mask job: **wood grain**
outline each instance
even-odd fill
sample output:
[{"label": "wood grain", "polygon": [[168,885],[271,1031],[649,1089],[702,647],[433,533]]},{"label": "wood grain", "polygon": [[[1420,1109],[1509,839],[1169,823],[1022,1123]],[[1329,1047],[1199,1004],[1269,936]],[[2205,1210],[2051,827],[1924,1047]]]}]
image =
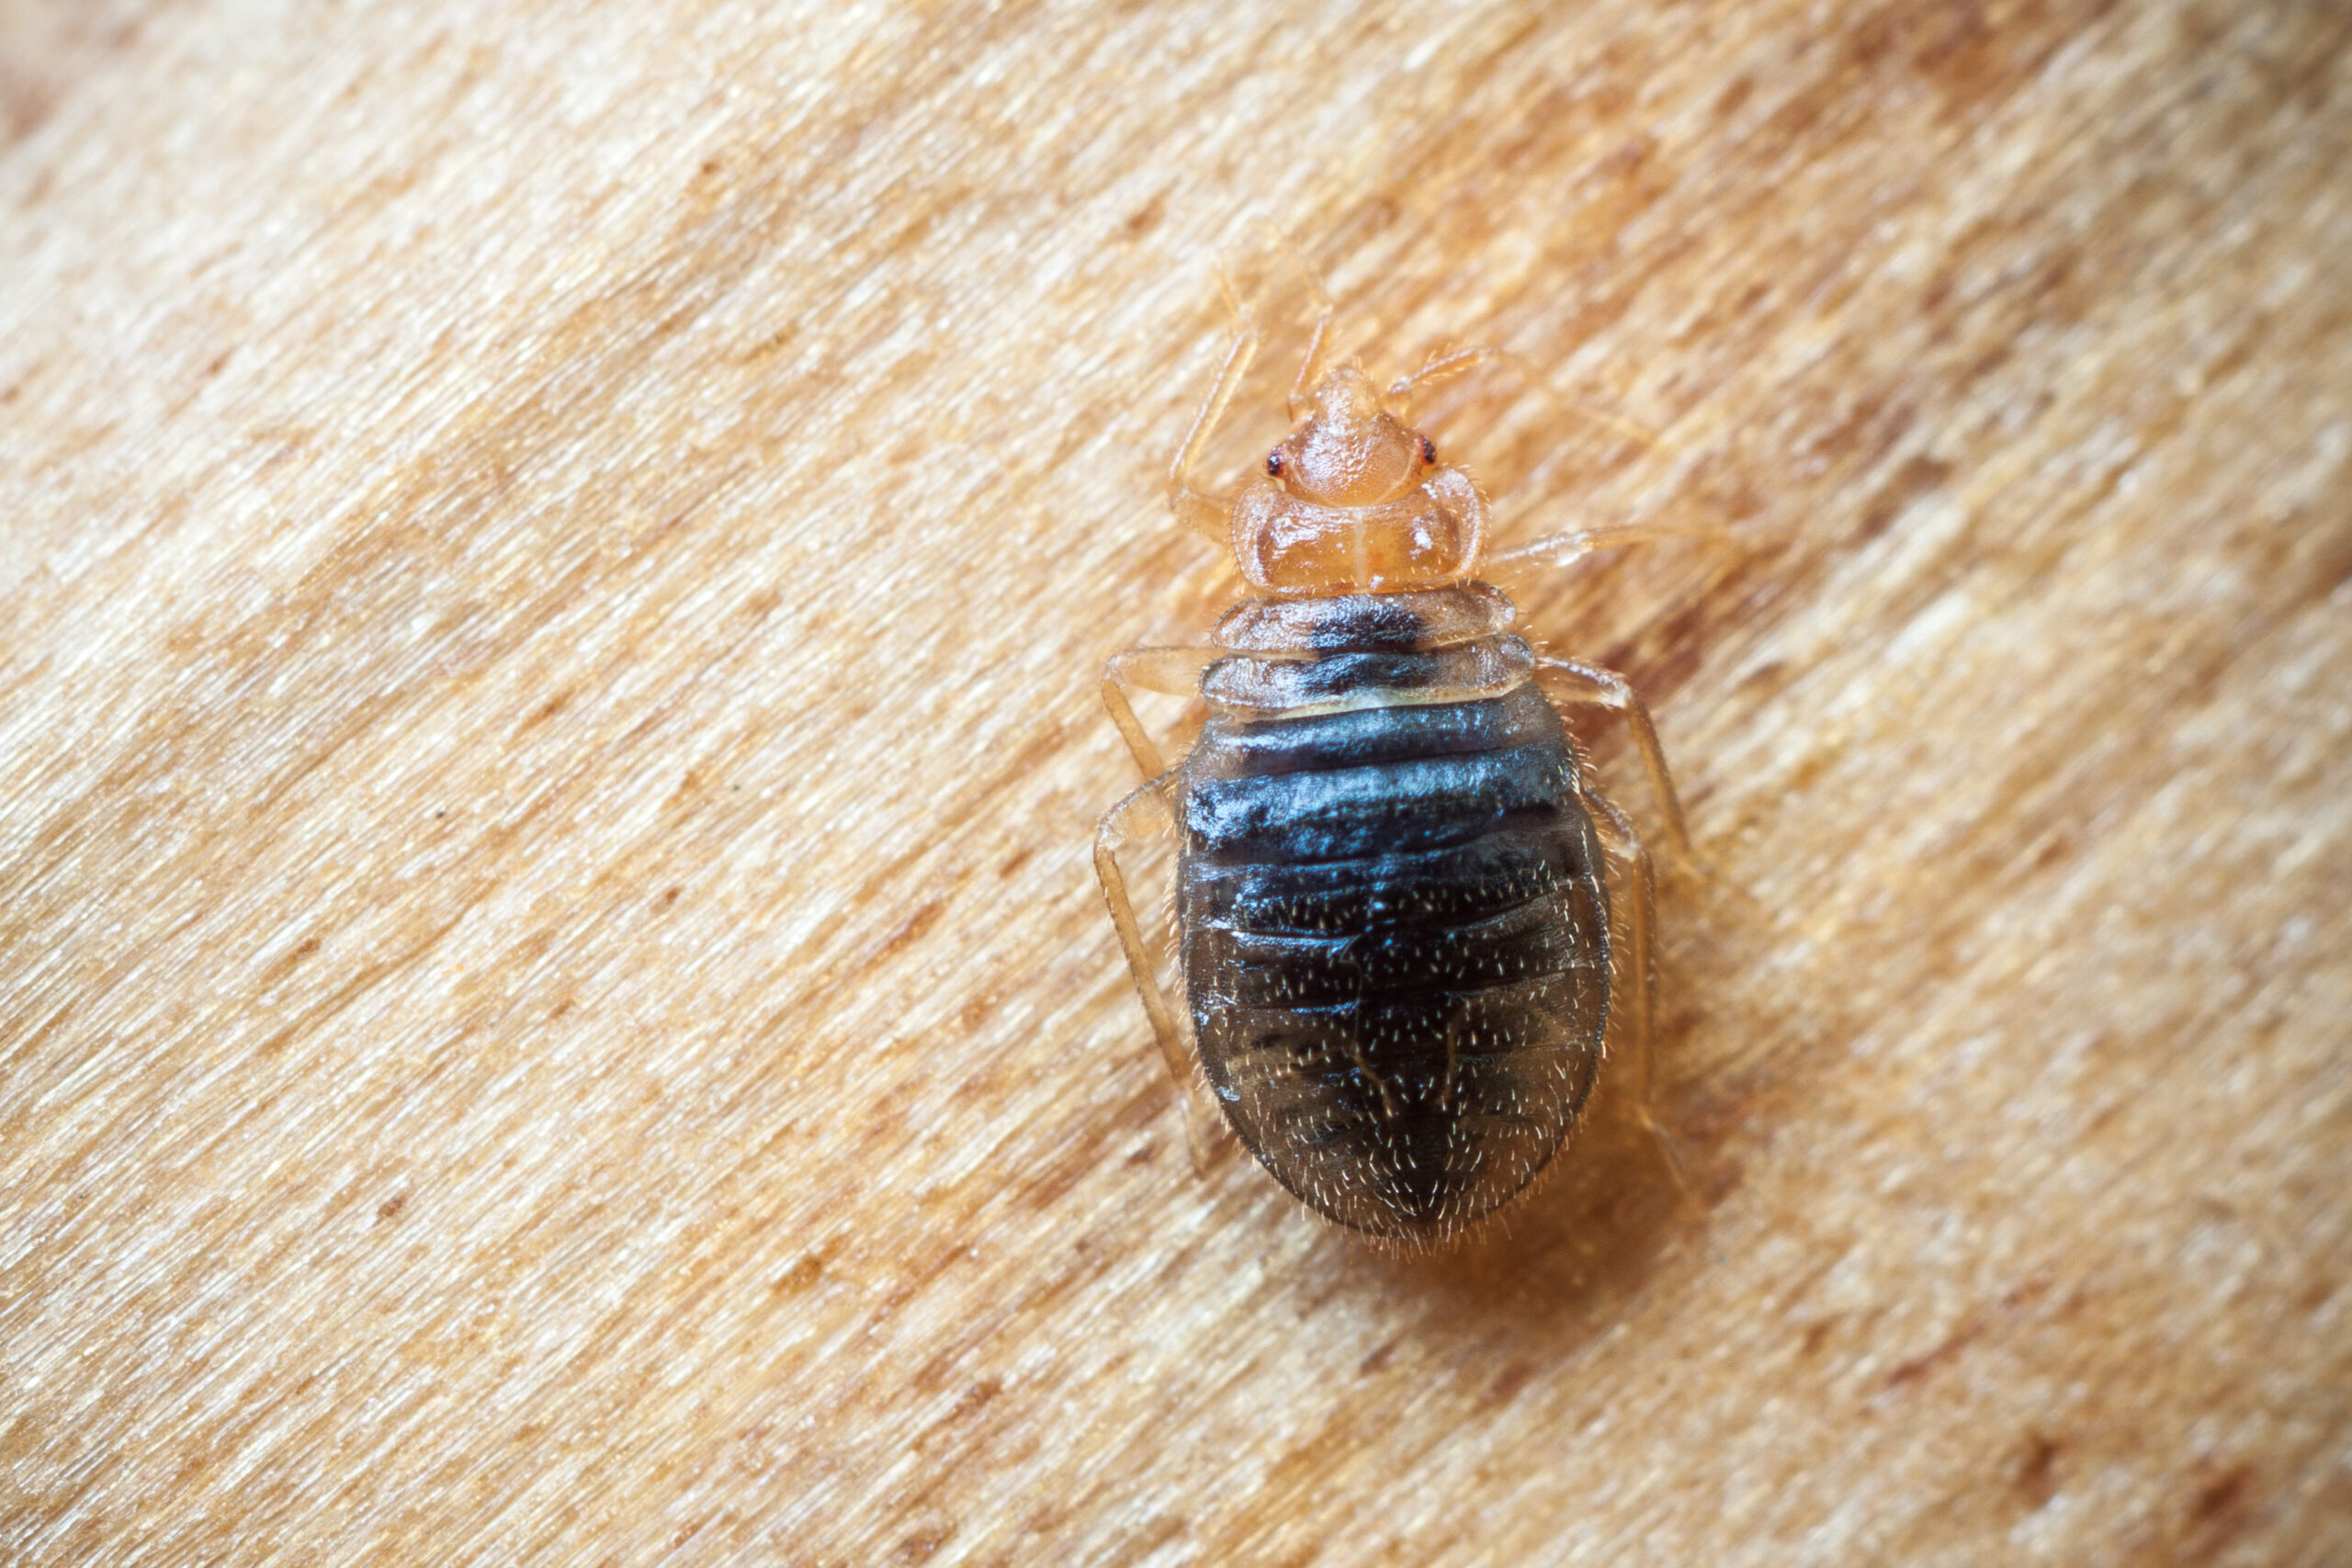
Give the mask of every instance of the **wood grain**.
[{"label": "wood grain", "polygon": [[[323,6],[178,0],[96,48],[20,2],[0,39],[44,96],[0,172],[0,1554],[12,1562],[2330,1563],[2352,1561],[2352,10],[2327,2],[1938,4],[818,8],[690,0]],[[1589,517],[1704,518],[1745,532],[1596,561],[1521,586],[1532,636],[1625,668],[1656,706],[1706,866],[1668,879],[1661,1106],[1697,1176],[1686,1213],[1608,1074],[1587,1135],[1512,1222],[1443,1259],[1384,1257],[1310,1221],[1244,1161],[1197,1179],[1089,874],[1090,824],[1129,770],[1091,689],[1110,651],[1203,629],[1235,580],[1159,512],[1159,473],[1224,344],[1221,258],[1287,332],[1296,300],[1253,218],[1294,233],[1341,300],[1345,343],[1389,367],[1447,342],[1496,342],[1658,436],[1623,444],[1505,376],[1463,389],[1435,422],[1521,536]],[[1281,427],[1270,367],[1220,457],[1236,470]],[[1643,807],[1621,746],[1593,728],[1605,773]]]}]

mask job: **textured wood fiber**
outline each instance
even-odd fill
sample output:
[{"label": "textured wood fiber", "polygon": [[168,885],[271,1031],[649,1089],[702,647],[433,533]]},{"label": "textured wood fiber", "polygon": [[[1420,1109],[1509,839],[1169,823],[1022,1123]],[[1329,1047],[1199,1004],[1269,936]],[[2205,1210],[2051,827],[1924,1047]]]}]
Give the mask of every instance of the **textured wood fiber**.
[{"label": "textured wood fiber", "polygon": [[[2352,10],[2336,4],[1855,4],[813,7],[696,0],[121,5],[100,39],[17,0],[0,42],[34,96],[0,163],[0,1547],[8,1562],[2338,1563],[2352,1560]],[[1315,1224],[1242,1162],[1197,1179],[1087,868],[1091,819],[1129,780],[1091,686],[1109,651],[1201,630],[1234,579],[1157,511],[1159,473],[1223,344],[1216,257],[1256,269],[1252,214],[1279,221],[1331,277],[1350,344],[1400,364],[1442,341],[1496,341],[1659,434],[1630,449],[1493,379],[1439,412],[1517,530],[1604,516],[1712,517],[1766,537],[1678,544],[1536,580],[1521,603],[1537,638],[1623,666],[1656,705],[1713,875],[1668,881],[1660,1108],[1693,1166],[1702,1217],[1684,1216],[1607,1072],[1589,1134],[1514,1222],[1447,1259],[1385,1258]],[[1219,459],[1237,469],[1281,423],[1257,392]],[[1585,726],[1637,813],[1622,748]]]}]

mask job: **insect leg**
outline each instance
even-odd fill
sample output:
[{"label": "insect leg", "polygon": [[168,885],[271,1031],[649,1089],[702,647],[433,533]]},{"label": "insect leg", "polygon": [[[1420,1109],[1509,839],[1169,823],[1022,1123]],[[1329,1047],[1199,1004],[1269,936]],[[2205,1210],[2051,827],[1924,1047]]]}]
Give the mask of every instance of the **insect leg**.
[{"label": "insect leg", "polygon": [[1311,290],[1317,315],[1306,353],[1286,400],[1286,408],[1294,420],[1304,417],[1311,404],[1311,391],[1322,376],[1336,308],[1319,280],[1284,240],[1283,249]]},{"label": "insect leg", "polygon": [[1114,656],[1107,664],[1102,689],[1103,703],[1147,779],[1159,776],[1166,767],[1160,752],[1135,715],[1127,694],[1133,689],[1179,695],[1196,694],[1201,671],[1224,653],[1216,648],[1142,647]]},{"label": "insect leg", "polygon": [[1194,1064],[1146,947],[1118,859],[1119,852],[1148,836],[1163,835],[1173,828],[1170,798],[1178,777],[1172,769],[1135,790],[1101,818],[1095,836],[1094,865],[1133,979],[1167,1069],[1184,1097],[1187,1143],[1196,1172],[1206,1175],[1227,1144],[1222,1116]]},{"label": "insect leg", "polygon": [[1615,671],[1580,660],[1537,656],[1538,681],[1549,675],[1556,678],[1544,682],[1547,694],[1555,701],[1604,706],[1621,713],[1625,718],[1659,806],[1671,846],[1687,861],[1692,857],[1681,807],[1647,708],[1627,681]]},{"label": "insect leg", "polygon": [[1113,653],[1103,670],[1103,704],[1146,778],[1157,778],[1168,767],[1125,695],[1131,691],[1163,691],[1170,696],[1191,696],[1200,689],[1200,672],[1226,654],[1226,649],[1128,649],[1123,653]]},{"label": "insect leg", "polygon": [[[1095,868],[1142,1004],[1170,1072],[1181,1082],[1188,1078],[1190,1064],[1178,1036],[1172,1013],[1144,943],[1117,859],[1120,850],[1131,847],[1147,832],[1162,835],[1172,828],[1169,796],[1175,782],[1172,770],[1138,787],[1106,813],[1098,823],[1094,851]],[[1137,826],[1146,819],[1151,819],[1141,833]]]},{"label": "insect leg", "polygon": [[1488,557],[1486,565],[1505,569],[1537,564],[1559,568],[1590,553],[1677,538],[1712,538],[1747,543],[1774,536],[1775,530],[1705,522],[1669,522],[1608,525],[1552,535]]},{"label": "insect leg", "polygon": [[1677,1148],[1654,1111],[1655,1057],[1655,975],[1652,940],[1656,872],[1650,855],[1629,818],[1606,797],[1579,781],[1578,793],[1590,812],[1607,855],[1618,863],[1627,890],[1625,962],[1631,1051],[1634,1065],[1633,1099],[1636,1118],[1657,1143],[1679,1190],[1688,1200],[1697,1201]]},{"label": "insect leg", "polygon": [[1656,444],[1657,433],[1605,407],[1561,394],[1539,367],[1521,355],[1489,344],[1476,344],[1433,356],[1417,371],[1392,383],[1387,393],[1409,411],[1414,397],[1423,389],[1452,378],[1486,363],[1500,363],[1517,370],[1523,380],[1555,408],[1603,426],[1645,446]]},{"label": "insect leg", "polygon": [[[1329,347],[1329,333],[1336,309],[1318,271],[1305,259],[1287,232],[1270,220],[1257,217],[1244,227],[1260,231],[1296,275],[1307,291],[1316,320],[1303,362],[1287,398],[1288,412],[1295,421],[1306,416],[1313,386],[1320,378]],[[1238,320],[1248,319],[1227,287],[1227,300]]]},{"label": "insect leg", "polygon": [[1168,504],[1180,524],[1220,543],[1226,542],[1235,497],[1220,496],[1198,490],[1192,482],[1192,471],[1220,423],[1260,344],[1260,333],[1234,300],[1228,285],[1226,296],[1239,322],[1239,329],[1214,384],[1195,415],[1184,442],[1171,464],[1167,483]]}]

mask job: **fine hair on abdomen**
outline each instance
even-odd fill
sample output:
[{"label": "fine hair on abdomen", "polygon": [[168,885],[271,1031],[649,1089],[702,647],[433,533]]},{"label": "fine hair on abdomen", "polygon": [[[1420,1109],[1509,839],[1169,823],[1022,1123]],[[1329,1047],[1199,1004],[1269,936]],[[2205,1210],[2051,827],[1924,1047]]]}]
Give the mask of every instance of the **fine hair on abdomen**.
[{"label": "fine hair on abdomen", "polygon": [[1186,987],[1202,1066],[1240,1137],[1283,1184],[1326,1216],[1359,1231],[1408,1241],[1444,1235],[1501,1205],[1543,1169],[1573,1125],[1599,1066],[1609,996],[1608,901],[1597,839],[1579,797],[1576,760],[1558,716],[1530,679],[1532,658],[1471,585],[1433,592],[1252,603],[1225,638],[1244,643],[1204,680],[1213,716],[1183,766],[1178,894]]}]

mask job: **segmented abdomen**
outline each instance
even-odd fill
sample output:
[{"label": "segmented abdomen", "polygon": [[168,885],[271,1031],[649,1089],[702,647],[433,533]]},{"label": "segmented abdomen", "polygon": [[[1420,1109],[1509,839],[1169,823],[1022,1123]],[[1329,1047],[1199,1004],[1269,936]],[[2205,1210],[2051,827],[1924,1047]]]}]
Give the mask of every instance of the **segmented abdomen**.
[{"label": "segmented abdomen", "polygon": [[[1558,716],[1532,683],[1452,703],[1414,679],[1414,660],[1465,661],[1460,649],[1382,657],[1379,681],[1350,694],[1295,671],[1319,699],[1308,713],[1216,716],[1185,762],[1178,901],[1185,984],[1203,1065],[1234,1129],[1282,1184],[1333,1221],[1374,1235],[1425,1238],[1455,1230],[1509,1201],[1551,1159],[1572,1125],[1598,1071],[1608,997],[1608,906],[1594,833],[1577,791],[1574,759]],[[1524,645],[1496,636],[1497,644],[1524,666]]]}]

